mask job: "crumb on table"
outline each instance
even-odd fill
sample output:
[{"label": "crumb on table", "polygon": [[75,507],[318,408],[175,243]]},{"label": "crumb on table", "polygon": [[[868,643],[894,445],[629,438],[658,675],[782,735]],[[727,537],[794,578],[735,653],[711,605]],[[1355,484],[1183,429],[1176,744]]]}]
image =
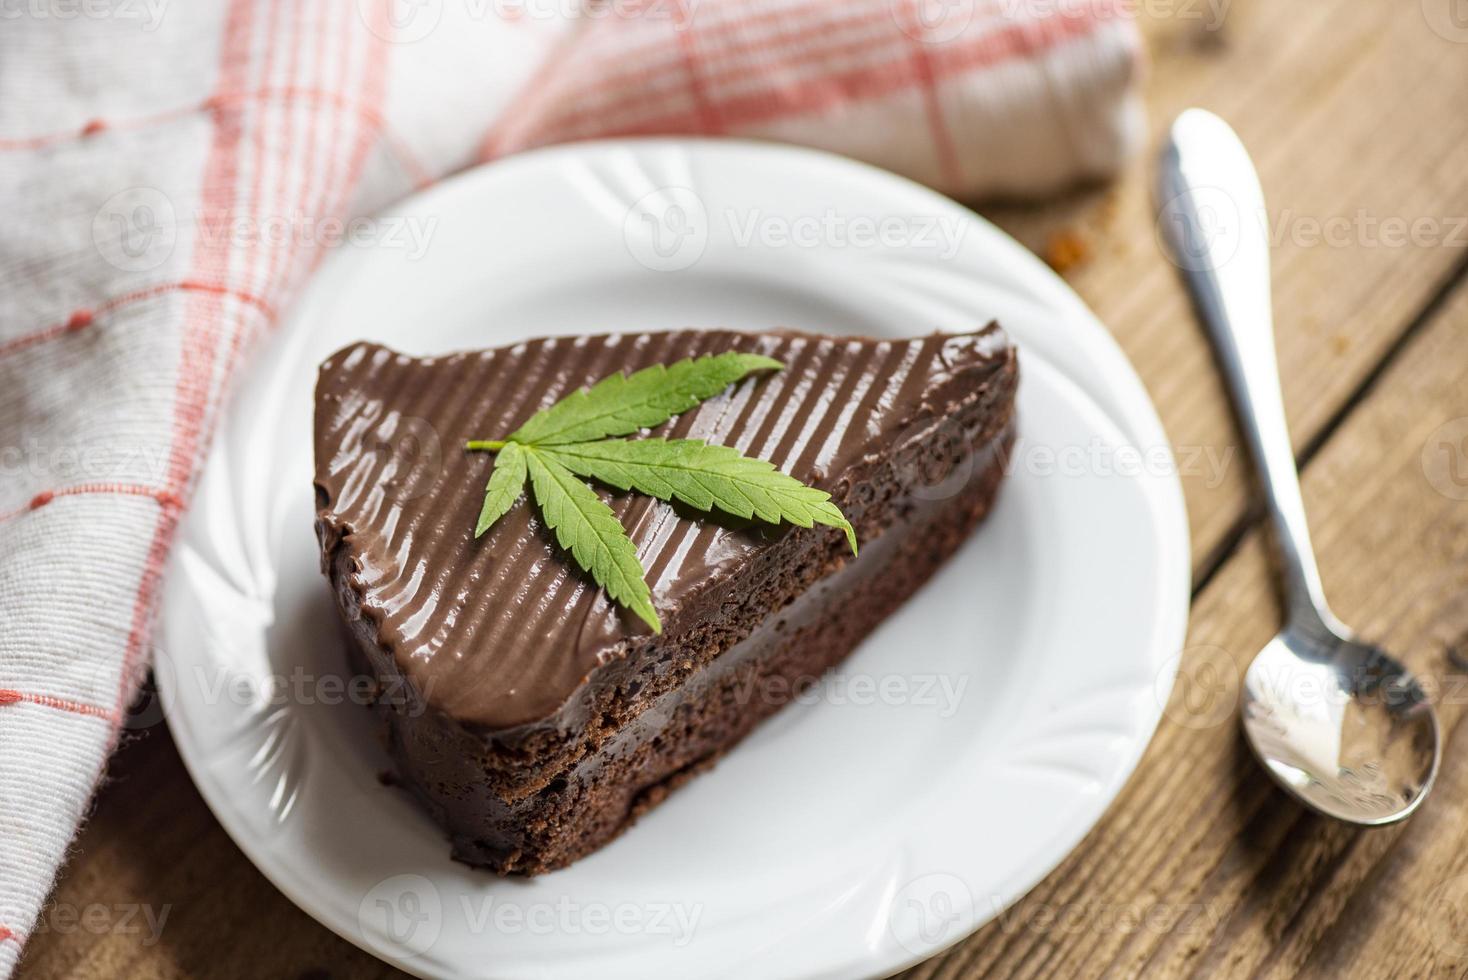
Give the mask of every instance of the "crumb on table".
[{"label": "crumb on table", "polygon": [[1087,261],[1090,255],[1090,249],[1085,239],[1074,230],[1065,229],[1052,234],[1046,248],[1045,259],[1050,266],[1062,275],[1079,265]]}]

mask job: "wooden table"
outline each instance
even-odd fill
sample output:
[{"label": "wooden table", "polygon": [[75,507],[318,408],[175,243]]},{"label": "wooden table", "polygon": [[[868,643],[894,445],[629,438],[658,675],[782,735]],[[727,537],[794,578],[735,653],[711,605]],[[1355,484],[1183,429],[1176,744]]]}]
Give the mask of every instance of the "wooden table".
[{"label": "wooden table", "polygon": [[[911,971],[911,978],[1286,974],[1401,976],[1468,973],[1468,745],[1459,731],[1468,684],[1453,650],[1468,637],[1468,23],[1453,0],[1227,0],[1221,21],[1205,0],[1145,0],[1140,6],[1153,62],[1147,87],[1154,138],[1179,109],[1200,104],[1228,117],[1254,151],[1271,209],[1279,350],[1285,393],[1327,591],[1344,618],[1441,684],[1447,759],[1435,795],[1406,826],[1361,833],[1309,815],[1276,790],[1246,754],[1232,711],[1241,666],[1278,629],[1279,615],[1251,475],[1205,342],[1170,266],[1159,256],[1149,202],[1150,160],[1138,160],[1116,185],[1078,193],[1042,208],[995,206],[983,210],[1035,250],[1067,257],[1067,277],[1114,331],[1146,383],[1177,448],[1229,460],[1219,476],[1204,464],[1184,472],[1194,551],[1195,602],[1179,685],[1139,770],[1085,842],[1016,908],[949,952]],[[22,965],[21,977],[377,977],[397,974],[297,911],[237,851],[193,789],[164,727],[155,724],[123,749]],[[155,942],[141,912],[168,915]]]}]

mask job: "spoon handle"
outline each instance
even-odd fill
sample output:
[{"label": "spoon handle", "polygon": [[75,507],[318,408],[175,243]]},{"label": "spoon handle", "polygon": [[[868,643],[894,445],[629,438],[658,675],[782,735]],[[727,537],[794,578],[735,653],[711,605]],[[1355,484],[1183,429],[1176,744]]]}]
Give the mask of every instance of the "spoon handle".
[{"label": "spoon handle", "polygon": [[1293,450],[1283,407],[1273,335],[1266,211],[1258,176],[1243,143],[1222,119],[1198,108],[1182,112],[1172,127],[1159,169],[1159,231],[1190,290],[1200,316],[1208,330],[1261,479],[1270,516],[1275,527],[1290,623],[1336,623],[1325,601],[1311,545]]}]

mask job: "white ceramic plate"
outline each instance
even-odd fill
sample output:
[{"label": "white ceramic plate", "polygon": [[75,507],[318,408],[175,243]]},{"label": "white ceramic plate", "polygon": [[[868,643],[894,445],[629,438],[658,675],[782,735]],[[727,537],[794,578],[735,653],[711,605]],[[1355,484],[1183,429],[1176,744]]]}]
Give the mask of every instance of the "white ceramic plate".
[{"label": "white ceramic plate", "polygon": [[[1186,515],[1164,435],[1142,386],[1105,330],[1061,281],[1001,232],[947,199],[887,173],[813,151],[733,142],[645,141],[577,145],[527,154],[463,175],[402,204],[329,259],[260,361],[223,423],[168,577],[158,677],[170,725],[195,782],[233,839],[283,892],[336,933],[419,975],[462,977],[834,977],[887,974],[935,953],[1005,909],[1056,865],[1099,818],[1135,765],[1156,725],[1184,636],[1189,573]],[[454,864],[438,828],[400,791],[378,783],[387,764],[350,686],[312,532],[310,424],[315,365],[334,348],[365,337],[417,354],[502,345],[535,335],[694,326],[789,327],[880,336],[973,328],[997,316],[1021,348],[1020,446],[998,509],[955,559],[814,693],[765,724],[711,772],[690,783],[610,846],[566,870],[530,881],[504,880]]]}]

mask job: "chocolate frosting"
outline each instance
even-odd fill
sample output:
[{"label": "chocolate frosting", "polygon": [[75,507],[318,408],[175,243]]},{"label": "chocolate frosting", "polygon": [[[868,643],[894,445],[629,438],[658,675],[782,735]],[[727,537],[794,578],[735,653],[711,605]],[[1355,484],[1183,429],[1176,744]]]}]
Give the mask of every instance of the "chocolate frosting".
[{"label": "chocolate frosting", "polygon": [[[472,534],[494,457],[463,450],[464,440],[502,438],[539,410],[611,373],[726,351],[761,353],[785,362],[785,371],[751,377],[655,431],[657,435],[706,439],[768,460],[796,478],[830,491],[852,518],[849,476],[859,467],[926,432],[941,414],[1014,358],[1004,334],[993,325],[974,333],[889,341],[824,337],[790,332],[688,331],[543,339],[494,350],[416,359],[368,342],[348,346],[322,363],[317,387],[315,438],[318,529],[326,564],[345,548],[349,571],[342,588],[430,705],[478,731],[503,731],[553,718],[599,670],[625,655],[628,640],[647,633],[645,625],[613,603],[557,546],[527,497],[477,541]],[[694,513],[640,495],[603,492],[637,546],[664,629],[676,630],[690,597],[783,531]]]}]

